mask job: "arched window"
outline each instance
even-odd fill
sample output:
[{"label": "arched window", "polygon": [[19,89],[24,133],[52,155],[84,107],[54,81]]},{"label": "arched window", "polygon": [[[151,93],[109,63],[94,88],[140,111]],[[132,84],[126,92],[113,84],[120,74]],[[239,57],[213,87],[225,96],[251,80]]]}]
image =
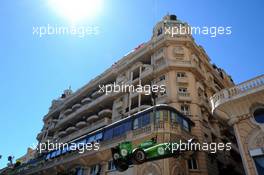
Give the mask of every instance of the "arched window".
[{"label": "arched window", "polygon": [[263,124],[264,122],[264,108],[258,108],[260,109],[256,109],[253,114],[254,118],[257,123]]}]

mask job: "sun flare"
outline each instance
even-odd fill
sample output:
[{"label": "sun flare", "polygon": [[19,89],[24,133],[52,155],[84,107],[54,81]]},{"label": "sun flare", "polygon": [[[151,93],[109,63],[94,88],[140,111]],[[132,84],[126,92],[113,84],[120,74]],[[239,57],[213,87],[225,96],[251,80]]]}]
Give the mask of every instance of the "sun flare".
[{"label": "sun flare", "polygon": [[50,5],[54,10],[57,13],[71,22],[77,22],[81,21],[85,19],[92,19],[94,18],[101,12],[102,8],[102,0],[49,0],[49,3]]}]

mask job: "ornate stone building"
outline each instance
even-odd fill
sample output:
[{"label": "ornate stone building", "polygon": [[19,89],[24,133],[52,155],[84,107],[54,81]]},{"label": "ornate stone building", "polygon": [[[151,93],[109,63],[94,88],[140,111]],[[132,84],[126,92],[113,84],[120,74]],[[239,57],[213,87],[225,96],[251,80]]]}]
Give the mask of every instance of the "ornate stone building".
[{"label": "ornate stone building", "polygon": [[[166,91],[155,95],[155,104],[166,104],[180,111],[185,115],[195,124],[189,133],[177,124],[173,125],[162,118],[158,126],[152,123],[147,126],[134,130],[117,138],[100,142],[100,151],[91,151],[81,154],[74,152],[61,155],[51,155],[48,160],[43,154],[37,154],[36,158],[16,168],[12,174],[46,174],[50,175],[63,174],[102,174],[109,175],[113,174],[166,175],[205,175],[210,174],[214,175],[221,174],[243,174],[243,169],[237,145],[232,129],[225,122],[212,117],[209,97],[222,89],[234,86],[232,80],[222,69],[210,63],[210,59],[203,48],[195,43],[194,38],[189,34],[172,36],[165,33],[165,26],[188,25],[177,19],[176,15],[166,15],[154,28],[151,40],[139,46],[114,64],[108,69],[75,92],[67,89],[59,99],[53,101],[49,111],[43,118],[44,125],[37,138],[40,143],[51,142],[61,142],[66,143],[79,138],[88,133],[150,107],[153,103],[153,98],[145,93],[123,92],[115,92],[107,94],[100,92],[99,86],[116,84],[143,85],[166,85]],[[117,172],[113,166],[112,157],[110,148],[125,140],[130,140],[137,144],[156,135],[158,142],[166,142],[176,137],[184,139],[195,138],[201,142],[232,142],[232,151],[217,152],[217,154],[210,154],[206,152],[197,152],[191,157],[170,158],[148,162],[140,165],[133,165],[125,172]]]},{"label": "ornate stone building", "polygon": [[233,127],[235,132],[236,138],[238,142],[239,148],[243,161],[244,168],[247,175],[264,175],[264,77],[263,75],[252,79],[230,88],[222,90],[222,91],[215,94],[211,99],[214,115],[227,122]]}]

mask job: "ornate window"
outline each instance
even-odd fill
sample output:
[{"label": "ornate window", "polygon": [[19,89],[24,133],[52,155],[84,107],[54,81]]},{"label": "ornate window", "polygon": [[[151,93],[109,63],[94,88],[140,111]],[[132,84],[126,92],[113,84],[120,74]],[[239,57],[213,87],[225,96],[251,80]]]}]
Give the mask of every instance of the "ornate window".
[{"label": "ornate window", "polygon": [[190,115],[190,106],[185,104],[182,104],[180,110],[181,108],[181,112],[185,115]]},{"label": "ornate window", "polygon": [[254,157],[254,160],[257,171],[259,175],[263,175],[264,173],[264,156],[260,156],[258,157]]},{"label": "ornate window", "polygon": [[184,48],[180,46],[178,46],[173,49],[173,53],[175,57],[181,57],[181,59],[184,55]]},{"label": "ornate window", "polygon": [[198,164],[196,159],[194,158],[192,158],[188,160],[188,168],[193,170],[198,169]]},{"label": "ornate window", "polygon": [[264,108],[259,108],[255,110],[253,114],[254,118],[257,123],[263,124],[264,122]]},{"label": "ornate window", "polygon": [[157,31],[157,36],[161,35],[163,32],[163,30],[161,26]]},{"label": "ornate window", "polygon": [[177,72],[177,77],[180,78],[186,77],[186,73],[184,72]]}]

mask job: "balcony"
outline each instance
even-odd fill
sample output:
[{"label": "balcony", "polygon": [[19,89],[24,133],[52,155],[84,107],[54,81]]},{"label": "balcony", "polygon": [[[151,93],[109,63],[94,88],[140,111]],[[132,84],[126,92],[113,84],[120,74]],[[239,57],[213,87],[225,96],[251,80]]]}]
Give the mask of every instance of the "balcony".
[{"label": "balcony", "polygon": [[257,77],[242,83],[230,88],[226,89],[224,89],[214,95],[210,98],[212,109],[213,113],[215,109],[223,105],[228,102],[239,99],[245,97],[249,95],[253,95],[258,93],[264,90],[264,75],[262,75]]},{"label": "balcony", "polygon": [[126,76],[122,75],[124,76],[118,76],[116,80],[116,83],[119,84],[125,83],[127,80]]},{"label": "balcony", "polygon": [[95,121],[92,123],[90,129],[94,129],[93,130],[101,127],[106,125],[110,124],[111,120],[112,119],[106,118],[102,118],[102,119]]},{"label": "balcony", "polygon": [[169,66],[178,67],[190,67],[191,69],[192,65],[192,62],[189,60],[176,59],[173,59],[169,60]]},{"label": "balcony", "polygon": [[137,112],[141,111],[150,107],[152,106],[150,105],[140,105],[142,106],[132,108],[131,110],[125,113],[125,115],[132,114],[136,113]]},{"label": "balcony", "polygon": [[210,85],[211,87],[214,91],[214,92],[218,92],[221,91],[222,88],[218,85],[214,83]]},{"label": "balcony", "polygon": [[84,127],[80,128],[79,128],[74,132],[70,133],[72,134],[68,134],[65,132],[66,133],[61,136],[60,142],[65,143],[71,140],[81,136],[97,129],[110,124],[111,122],[112,121],[108,118],[104,118],[100,119],[98,118],[96,119],[91,116],[93,119],[88,122],[84,122],[86,123]]},{"label": "balcony", "polygon": [[83,105],[75,111],[70,113],[67,117],[65,117],[59,121],[58,122],[56,126],[56,128],[58,128],[63,127],[64,123],[71,122],[72,120],[76,120],[82,117],[85,113],[92,112],[95,110],[93,109],[98,109],[100,103],[100,106],[108,105],[110,102],[117,98],[119,94],[117,93],[110,93],[108,94],[104,94],[99,97],[91,102],[87,104]]},{"label": "balcony", "polygon": [[188,78],[186,77],[177,77],[176,79],[177,83],[188,83]]},{"label": "balcony", "polygon": [[62,137],[66,135],[68,133],[66,131],[62,131],[58,133],[58,137]]},{"label": "balcony", "polygon": [[77,123],[76,126],[78,128],[82,128],[86,126],[88,124],[84,121],[81,121]]},{"label": "balcony", "polygon": [[55,127],[58,121],[58,119],[53,119],[51,123],[50,123],[48,128],[50,129],[48,130],[53,130]]},{"label": "balcony", "polygon": [[158,72],[162,70],[167,67],[167,59],[163,58],[165,57],[160,57],[162,58],[155,59],[155,64],[154,68],[155,72]]},{"label": "balcony", "polygon": [[69,127],[65,130],[67,134],[74,132],[78,129],[77,128],[73,126]]},{"label": "balcony", "polygon": [[153,72],[153,67],[151,65],[145,64],[142,66],[142,71],[140,77],[143,78],[149,75]]},{"label": "balcony", "polygon": [[72,109],[70,107],[68,110],[67,108],[64,112],[65,117],[66,116],[70,114],[71,112],[72,114]]},{"label": "balcony", "polygon": [[139,94],[139,92],[133,91],[131,93],[130,91],[130,96],[131,100],[133,98],[138,98]]},{"label": "balcony", "polygon": [[101,118],[107,117],[110,118],[112,117],[112,110],[110,109],[105,109],[101,111],[98,113],[98,116]]},{"label": "balcony", "polygon": [[82,104],[87,104],[93,101],[92,100],[90,97],[87,97],[82,100],[81,101]]},{"label": "balcony", "polygon": [[91,95],[92,98],[95,99],[103,95],[103,92],[100,92],[99,90],[97,91],[96,91],[93,93]]},{"label": "balcony", "polygon": [[81,104],[76,104],[72,106],[72,111],[74,111],[81,107]]},{"label": "balcony", "polygon": [[118,109],[123,107],[123,103],[120,99],[119,101],[115,102],[115,107]]},{"label": "balcony", "polygon": [[43,131],[41,132],[37,135],[37,140],[41,140],[43,136]]},{"label": "balcony", "polygon": [[191,101],[192,100],[190,94],[191,93],[185,92],[178,92],[178,99],[181,101]]},{"label": "balcony", "polygon": [[91,116],[90,116],[85,120],[89,123],[99,119],[99,116],[97,115],[93,115]]}]

